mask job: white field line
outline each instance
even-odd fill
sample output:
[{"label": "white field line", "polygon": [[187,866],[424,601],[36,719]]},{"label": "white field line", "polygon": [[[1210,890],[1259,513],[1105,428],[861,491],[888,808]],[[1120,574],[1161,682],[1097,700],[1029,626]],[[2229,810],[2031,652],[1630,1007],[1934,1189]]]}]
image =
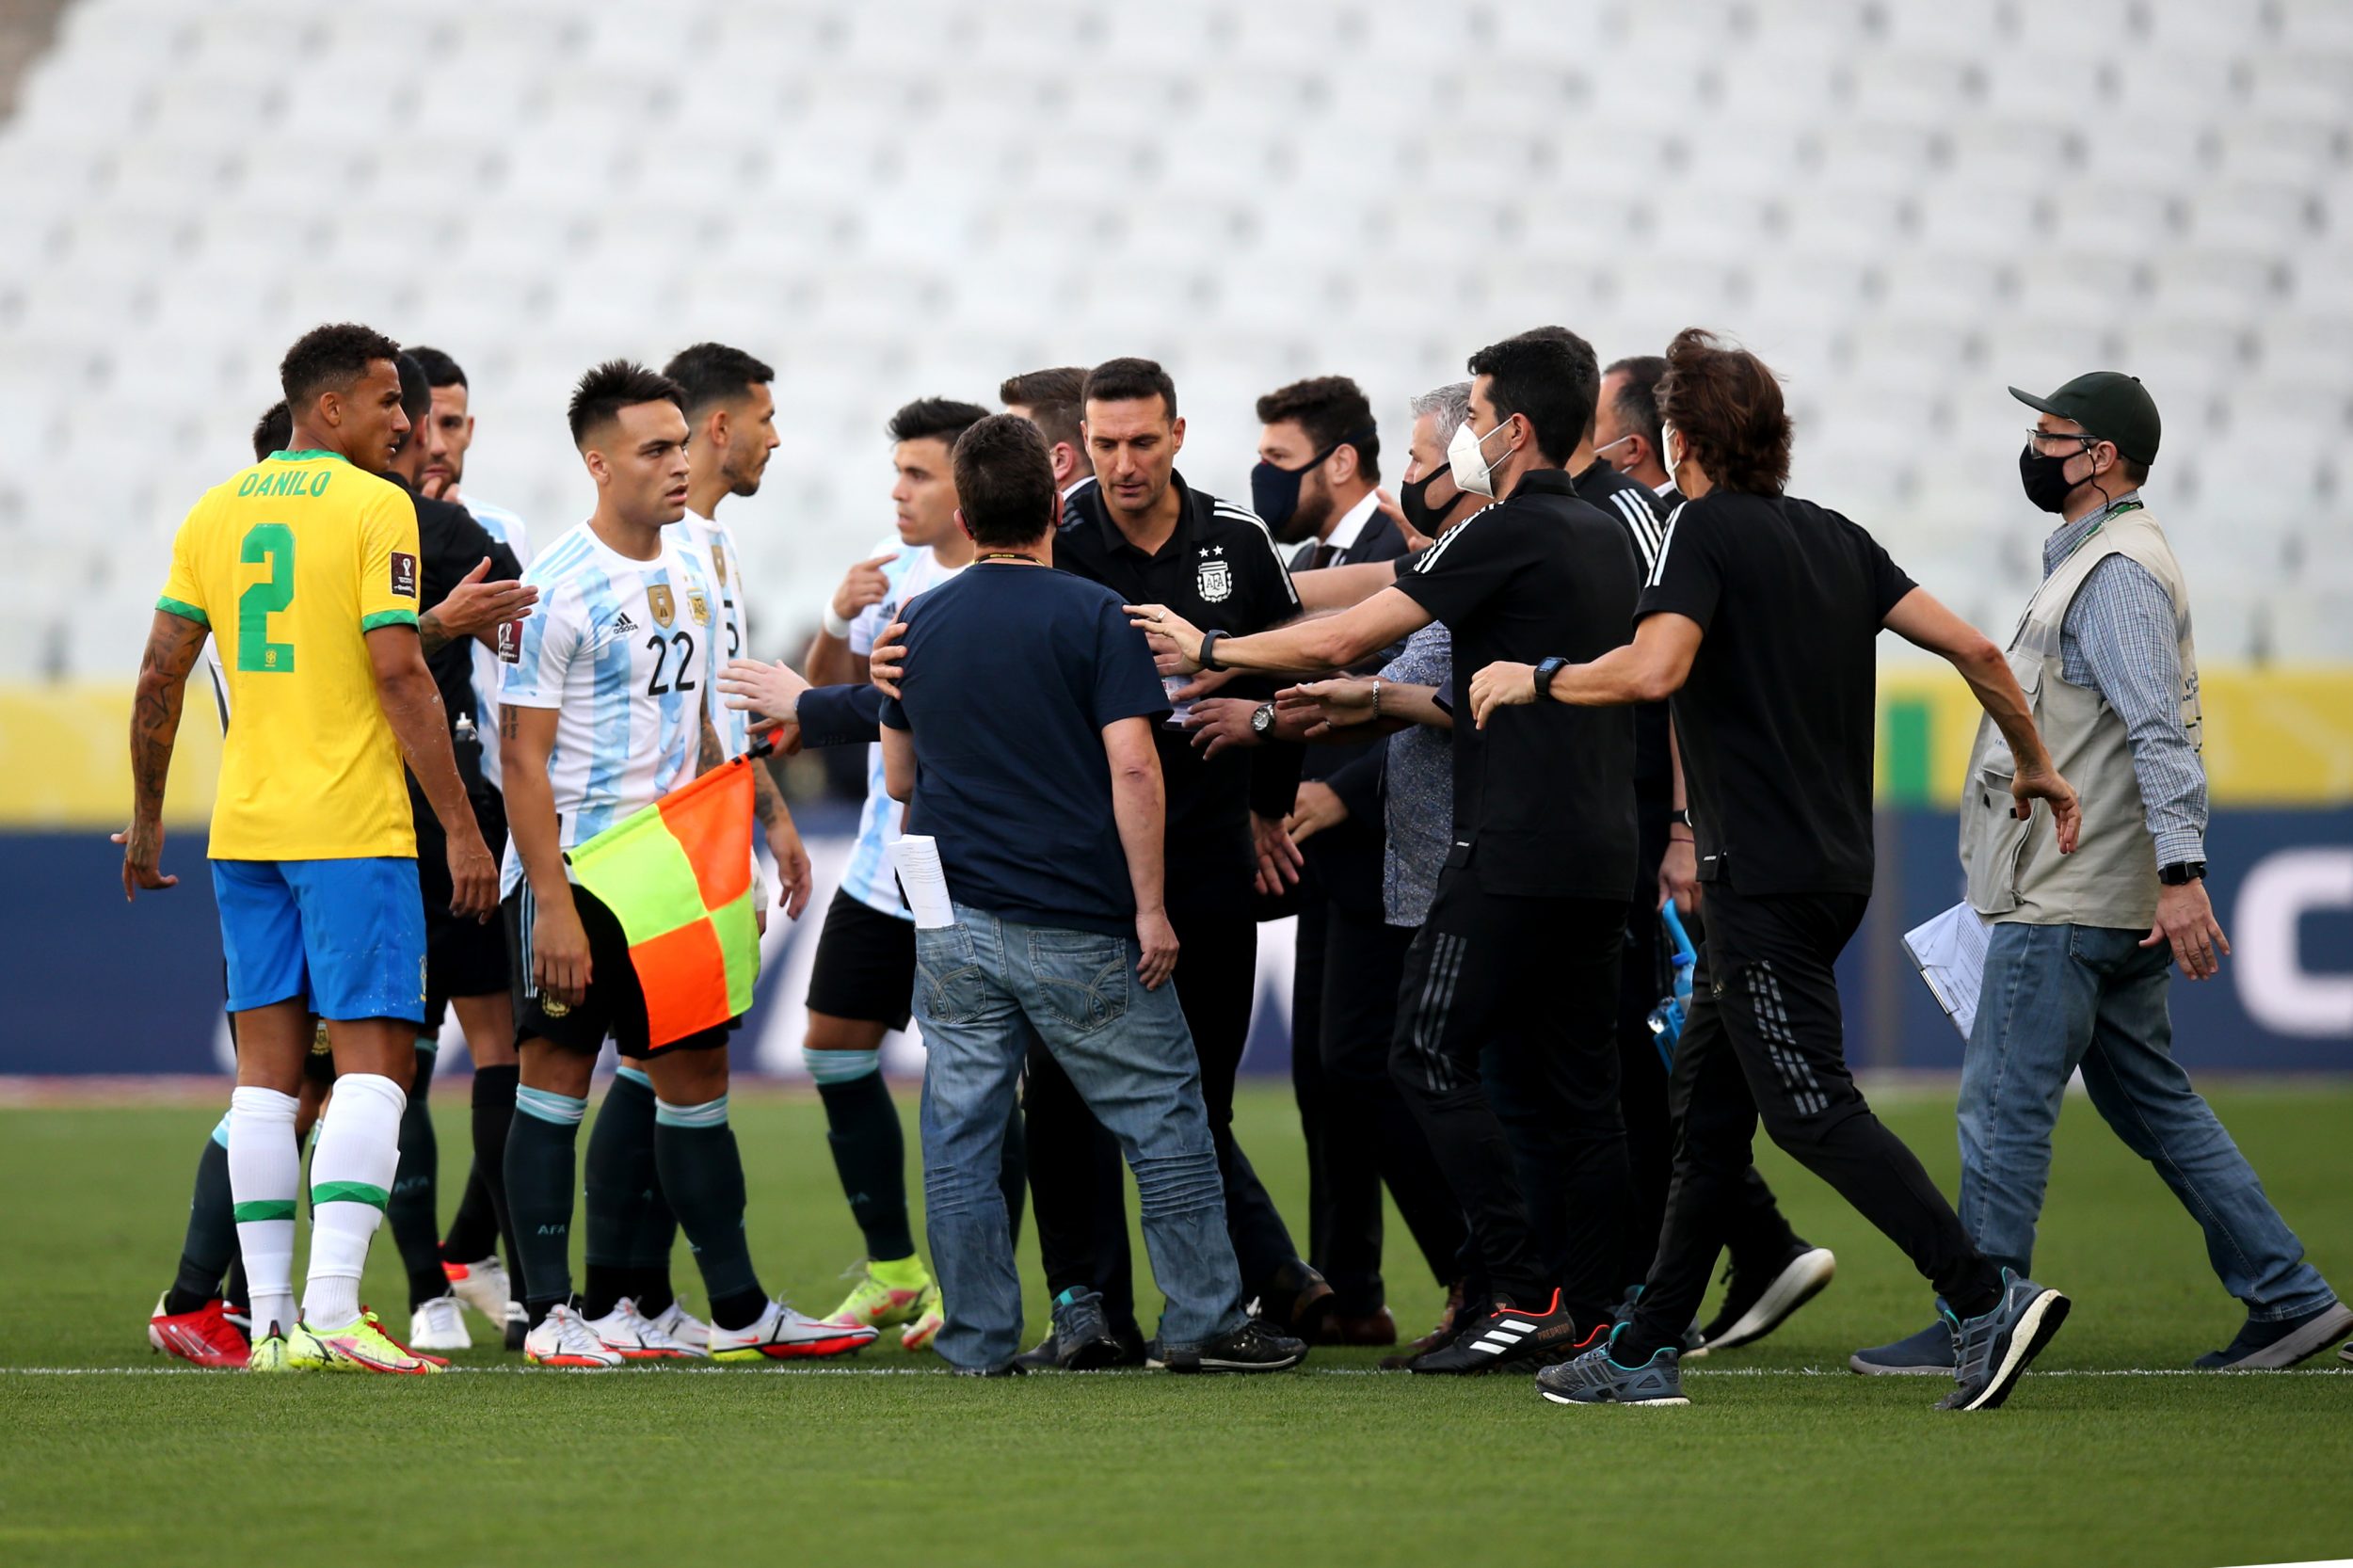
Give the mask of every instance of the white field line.
[{"label": "white field line", "polygon": [[[773,1366],[729,1367],[638,1367],[614,1369],[625,1376],[632,1372],[663,1375],[758,1376],[936,1377],[950,1375],[946,1367]],[[2228,1372],[2191,1368],[2060,1368],[2029,1372],[2034,1381],[2057,1378],[2353,1378],[2353,1368],[2320,1367],[2272,1371]],[[0,1367],[0,1377],[124,1377],[219,1375],[213,1369],[185,1367]],[[1746,1378],[1750,1379],[1856,1378],[1847,1368],[1685,1368],[1685,1377],[1702,1380]],[[567,1369],[512,1366],[479,1367],[453,1366],[443,1375],[591,1376],[600,1374]],[[1299,1369],[1299,1375],[1328,1377],[1413,1377],[1401,1371],[1393,1374],[1370,1368],[1306,1368]],[[1135,1375],[1131,1373],[1052,1374],[1055,1378]],[[1872,1381],[1907,1383],[1930,1381],[1923,1378],[1878,1379]]]}]

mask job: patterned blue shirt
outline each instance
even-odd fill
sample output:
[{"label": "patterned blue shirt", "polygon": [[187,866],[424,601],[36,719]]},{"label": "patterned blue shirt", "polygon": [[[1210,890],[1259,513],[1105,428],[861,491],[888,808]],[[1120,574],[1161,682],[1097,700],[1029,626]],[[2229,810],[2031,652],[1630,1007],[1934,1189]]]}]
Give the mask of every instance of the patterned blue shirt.
[{"label": "patterned blue shirt", "polygon": [[[1418,725],[1390,735],[1384,779],[1385,839],[1384,887],[1385,920],[1390,925],[1419,926],[1426,919],[1453,833],[1452,738],[1449,731]],[[1411,634],[1400,654],[1378,672],[1385,682],[1449,688],[1451,681],[1451,634],[1444,623],[1434,621]]]},{"label": "patterned blue shirt", "polygon": [[[2089,573],[2066,614],[2061,630],[2061,675],[2070,684],[2096,690],[2125,724],[2148,827],[2159,866],[2204,859],[2203,834],[2208,817],[2207,786],[2201,760],[2182,728],[2181,714],[2182,672],[2174,606],[2168,591],[2146,568],[2127,557],[2112,554]],[[2043,546],[2045,579],[2115,513],[2140,501],[2136,489],[2119,497],[2106,507],[2053,532]]]}]

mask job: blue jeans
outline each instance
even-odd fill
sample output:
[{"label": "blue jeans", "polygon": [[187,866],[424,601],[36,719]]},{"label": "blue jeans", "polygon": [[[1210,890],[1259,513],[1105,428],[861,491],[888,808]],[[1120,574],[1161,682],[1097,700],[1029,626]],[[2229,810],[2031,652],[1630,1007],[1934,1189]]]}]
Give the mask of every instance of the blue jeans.
[{"label": "blue jeans", "polygon": [[1243,1321],[1239,1271],[1227,1230],[1221,1176],[1202,1095],[1197,1060],[1173,983],[1146,991],[1135,973],[1141,952],[1134,940],[1090,932],[1021,924],[958,903],[954,927],[918,931],[914,1009],[929,1049],[920,1114],[928,1240],[946,1311],[936,1348],[952,1365],[975,1368],[1002,1364],[1021,1348],[1021,1295],[999,1176],[1000,1149],[1025,1057],[1035,1043],[1048,1049],[1099,1122],[1116,1138],[1136,1179],[1145,1241],[1155,1277],[1168,1302],[1160,1333],[1165,1348],[1195,1346],[1229,1333]]},{"label": "blue jeans", "polygon": [[1980,1002],[1965,1055],[1960,1099],[1961,1218],[1971,1238],[1991,1259],[2026,1275],[2047,1184],[2054,1129],[2069,1077],[2080,1065],[2091,1104],[2130,1149],[2150,1161],[2204,1232],[2211,1265],[2223,1285],[2258,1321],[2291,1319],[2329,1304],[2334,1292],[2305,1258],[2300,1241],[2270,1203],[2256,1174],[2171,1055],[2168,1004],[2170,950],[2138,947],[2145,931],[2009,922],[1993,927]]}]

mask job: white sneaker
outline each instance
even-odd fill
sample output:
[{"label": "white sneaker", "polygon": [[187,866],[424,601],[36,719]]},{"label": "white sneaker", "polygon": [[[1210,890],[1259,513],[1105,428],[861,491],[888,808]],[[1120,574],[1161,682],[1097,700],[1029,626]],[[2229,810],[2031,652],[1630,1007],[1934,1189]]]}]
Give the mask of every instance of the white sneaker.
[{"label": "white sneaker", "polygon": [[670,1307],[648,1321],[693,1356],[708,1356],[712,1331],[712,1326],[687,1312],[675,1298]]},{"label": "white sneaker", "polygon": [[504,1323],[511,1291],[510,1275],[500,1258],[495,1254],[482,1260],[469,1264],[443,1263],[443,1271],[456,1298],[493,1324]]},{"label": "white sneaker", "polygon": [[446,1295],[426,1301],[413,1311],[408,1343],[411,1349],[433,1351],[464,1350],[472,1348],[472,1341],[458,1299],[453,1295]]},{"label": "white sneaker", "polygon": [[528,1332],[524,1346],[525,1359],[533,1365],[584,1370],[604,1370],[624,1365],[622,1352],[605,1346],[575,1310],[565,1304],[552,1307],[546,1319]]},{"label": "white sneaker", "polygon": [[812,1319],[779,1302],[772,1302],[754,1324],[735,1331],[713,1326],[709,1329],[709,1356],[720,1362],[744,1362],[764,1357],[784,1359],[826,1357],[857,1351],[876,1339],[877,1331],[871,1326],[830,1323]]},{"label": "white sneaker", "polygon": [[702,1354],[688,1349],[655,1322],[643,1315],[631,1298],[619,1298],[613,1311],[601,1319],[585,1320],[588,1330],[609,1348],[630,1360],[678,1359]]}]

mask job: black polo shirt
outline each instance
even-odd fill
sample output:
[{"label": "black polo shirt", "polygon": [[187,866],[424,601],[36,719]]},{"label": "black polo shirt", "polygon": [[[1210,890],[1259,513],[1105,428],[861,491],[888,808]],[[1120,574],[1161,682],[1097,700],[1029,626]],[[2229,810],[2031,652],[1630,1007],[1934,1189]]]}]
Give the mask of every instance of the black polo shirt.
[{"label": "black polo shirt", "polygon": [[[486,556],[491,560],[489,581],[520,579],[522,570],[509,548],[492,537],[462,505],[420,495],[395,473],[386,476],[408,493],[416,512],[420,537],[420,613],[434,609]],[[460,716],[472,716],[476,704],[471,638],[455,638],[426,658],[454,734]],[[488,789],[481,776],[478,744],[456,747],[460,772],[471,792]],[[480,744],[494,744],[495,720],[473,716]]]},{"label": "black polo shirt", "polygon": [[[1669,704],[1658,702],[1634,705],[1635,754],[1634,773],[1640,843],[1634,895],[1637,901],[1655,900],[1657,871],[1665,850],[1673,807]],[[1574,478],[1578,496],[1623,521],[1645,578],[1655,563],[1667,510],[1650,488],[1597,460]]]},{"label": "black polo shirt", "polygon": [[1693,814],[1702,881],[1722,881],[1742,894],[1870,893],[1873,877],[1872,799],[1876,704],[1876,640],[1889,612],[1914,585],[1869,533],[1842,516],[1803,500],[1715,490],[1677,510],[1638,615],[1677,613],[1698,623],[1705,633],[1688,679],[1673,703]]},{"label": "black polo shirt", "polygon": [[[1128,603],[1163,603],[1196,626],[1241,636],[1294,619],[1300,607],[1288,571],[1265,524],[1249,509],[1193,488],[1172,475],[1180,503],[1176,529],[1158,552],[1147,554],[1131,544],[1110,515],[1092,481],[1072,491],[1054,547],[1055,567],[1113,589]],[[1212,760],[1193,745],[1193,733],[1164,724],[1154,729],[1167,796],[1164,840],[1169,907],[1193,911],[1246,911],[1252,899],[1256,859],[1248,819],[1252,811],[1279,820],[1294,806],[1302,748],[1285,744],[1227,750]],[[1264,700],[1277,685],[1263,678],[1237,677],[1216,695]]]},{"label": "black polo shirt", "polygon": [[1569,475],[1556,469],[1524,474],[1508,498],[1456,525],[1401,572],[1396,585],[1448,626],[1453,639],[1455,823],[1449,865],[1468,864],[1488,893],[1625,900],[1636,870],[1632,720],[1628,710],[1541,703],[1499,709],[1483,732],[1472,725],[1468,685],[1476,672],[1497,660],[1533,664],[1554,654],[1585,663],[1629,640],[1640,575],[1624,522],[1577,498]]}]

